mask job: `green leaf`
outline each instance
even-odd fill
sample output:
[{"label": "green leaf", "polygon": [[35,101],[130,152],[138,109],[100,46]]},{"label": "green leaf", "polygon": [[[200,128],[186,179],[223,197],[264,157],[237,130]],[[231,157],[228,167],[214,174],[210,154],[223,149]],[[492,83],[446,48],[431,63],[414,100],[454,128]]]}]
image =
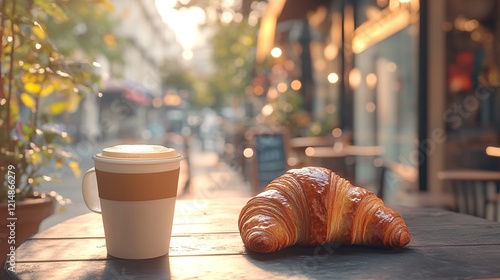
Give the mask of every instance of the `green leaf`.
[{"label": "green leaf", "polygon": [[24,87],[25,87],[25,90],[31,93],[36,94],[40,93],[40,92],[42,89],[42,84],[38,83],[28,82],[30,83],[26,83]]},{"label": "green leaf", "polygon": [[66,103],[66,111],[71,112],[69,113],[74,113],[78,109],[81,99],[82,98],[78,95],[74,95],[69,98],[69,99]]},{"label": "green leaf", "polygon": [[22,76],[22,80],[25,84],[32,83],[42,82],[44,78],[43,75],[39,75],[28,72]]},{"label": "green leaf", "polygon": [[43,87],[43,88],[40,92],[40,96],[44,96],[42,97],[48,96],[54,92],[54,88],[52,84],[48,83],[48,84],[46,83]]},{"label": "green leaf", "polygon": [[22,127],[22,131],[25,136],[28,137],[33,133],[35,128],[29,125],[24,124]]},{"label": "green leaf", "polygon": [[53,1],[39,0],[35,0],[35,5],[39,6],[40,7],[48,14],[54,17],[57,21],[62,22],[67,20],[68,19],[65,12],[64,11],[61,7],[60,5],[54,5]]},{"label": "green leaf", "polygon": [[66,103],[68,102],[63,101],[59,101],[52,104],[48,107],[49,113],[53,115],[58,115],[62,113],[66,110]]},{"label": "green leaf", "polygon": [[75,177],[80,177],[81,175],[81,170],[79,165],[77,161],[71,160],[68,164],[68,165],[72,171]]},{"label": "green leaf", "polygon": [[55,161],[55,168],[59,170],[60,169],[63,167],[63,160],[64,162],[63,158],[57,157]]},{"label": "green leaf", "polygon": [[114,11],[114,6],[110,1],[106,0],[94,0],[92,1],[99,5],[103,7],[109,11],[111,12]]},{"label": "green leaf", "polygon": [[44,39],[46,38],[46,34],[42,27],[41,26],[38,22],[34,22],[34,25],[32,30],[35,35],[40,39]]},{"label": "green leaf", "polygon": [[26,93],[22,93],[20,97],[23,104],[27,107],[33,111],[36,110],[36,102],[34,98],[30,95]]},{"label": "green leaf", "polygon": [[36,151],[32,150],[29,150],[31,151],[27,153],[27,157],[31,160],[31,164],[35,165],[39,165],[42,161],[42,158],[40,153]]}]

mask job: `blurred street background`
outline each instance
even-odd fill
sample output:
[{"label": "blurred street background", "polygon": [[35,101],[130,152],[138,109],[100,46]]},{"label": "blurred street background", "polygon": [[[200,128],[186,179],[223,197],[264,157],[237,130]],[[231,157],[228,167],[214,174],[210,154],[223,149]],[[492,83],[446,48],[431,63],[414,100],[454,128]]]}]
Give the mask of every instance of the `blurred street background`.
[{"label": "blurred street background", "polygon": [[[173,147],[185,156],[181,169],[178,199],[251,196],[275,175],[287,169],[311,165],[328,167],[356,184],[373,190],[391,204],[420,205],[457,209],[457,202],[443,172],[453,170],[500,171],[500,0],[309,0],[237,0],[231,1],[121,0],[65,1],[66,18],[57,18],[57,11],[49,9],[43,23],[44,36],[48,36],[61,54],[75,61],[88,61],[99,80],[91,85],[95,93],[80,95],[74,100],[55,91],[46,100],[65,100],[65,106],[48,107],[51,121],[74,141],[66,148],[78,164],[56,170],[60,178],[42,181],[39,192],[55,191],[72,203],[63,202],[57,213],[42,223],[42,229],[73,216],[88,212],[81,197],[81,175],[93,165],[91,156],[107,146],[126,143],[149,143]],[[25,94],[19,113],[26,118],[36,109]],[[277,144],[267,150],[257,141],[258,135],[266,135]],[[500,185],[497,181],[487,192],[500,193]],[[265,161],[262,153],[274,161]]]}]

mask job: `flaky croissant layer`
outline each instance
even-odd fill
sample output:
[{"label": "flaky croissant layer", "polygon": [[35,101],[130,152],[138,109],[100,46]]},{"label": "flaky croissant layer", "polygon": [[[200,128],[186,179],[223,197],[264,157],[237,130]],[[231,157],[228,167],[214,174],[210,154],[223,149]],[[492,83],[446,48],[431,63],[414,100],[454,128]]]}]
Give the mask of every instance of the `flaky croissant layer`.
[{"label": "flaky croissant layer", "polygon": [[243,242],[248,249],[265,253],[274,252],[284,248],[298,244],[303,245],[316,245],[328,243],[332,244],[385,246],[392,247],[402,247],[410,242],[410,234],[403,218],[394,210],[384,205],[383,201],[371,192],[363,188],[354,186],[347,180],[328,169],[319,167],[305,167],[305,168],[289,170],[283,175],[275,179],[259,194],[248,201],[241,211],[238,222],[239,229]]}]

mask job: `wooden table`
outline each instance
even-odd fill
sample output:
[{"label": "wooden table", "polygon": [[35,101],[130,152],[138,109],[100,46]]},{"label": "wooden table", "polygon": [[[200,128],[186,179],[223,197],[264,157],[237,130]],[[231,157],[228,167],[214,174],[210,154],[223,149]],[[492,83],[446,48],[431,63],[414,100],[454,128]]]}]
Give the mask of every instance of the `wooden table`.
[{"label": "wooden table", "polygon": [[460,170],[449,170],[438,172],[438,178],[444,181],[450,182],[452,188],[456,198],[457,210],[460,212],[500,221],[500,214],[498,213],[500,210],[500,199],[499,195],[500,191],[500,171],[484,170],[458,169]]},{"label": "wooden table", "polygon": [[356,160],[362,157],[373,161],[373,165],[377,167],[377,161],[382,160],[378,157],[383,154],[384,150],[382,146],[367,146],[347,145],[348,146],[318,147],[308,147],[304,152],[310,163],[312,165],[322,166],[333,170],[343,177],[356,184],[355,171],[356,173]]},{"label": "wooden table", "polygon": [[500,181],[500,171],[486,170],[458,169],[460,170],[449,170],[438,172],[438,178],[444,180],[467,180],[471,181],[475,180],[488,181]]},{"label": "wooden table", "polygon": [[245,250],[237,228],[237,220],[241,207],[246,203],[247,198],[212,200],[181,200],[177,202],[170,256],[146,260],[123,260],[107,256],[100,215],[92,213],[76,217],[37,234],[18,248],[16,269],[21,279],[223,279],[328,279],[432,279],[500,277],[500,224],[471,216],[443,210],[427,208],[409,208],[395,207],[405,219],[412,235],[411,243],[403,249],[375,248],[356,246],[343,246],[293,247],[271,254],[257,254]]},{"label": "wooden table", "polygon": [[305,158],[305,150],[311,147],[332,147],[334,144],[334,139],[330,137],[324,137],[318,136],[316,137],[295,137],[290,139],[289,143],[290,153],[290,157],[294,160],[291,162],[297,162],[290,167],[296,168],[304,166],[308,166],[312,164],[306,156]]},{"label": "wooden table", "polygon": [[308,165],[324,167],[334,171],[342,177],[349,180],[351,183],[355,183],[355,159],[345,152],[343,148],[338,149],[333,147],[308,147],[304,152],[305,158]]},{"label": "wooden table", "polygon": [[331,138],[327,137],[321,137],[317,136],[319,137],[299,137],[291,138],[290,141],[290,146],[293,148],[305,148],[315,146],[333,146],[334,142],[335,141]]},{"label": "wooden table", "polygon": [[334,157],[357,156],[378,156],[382,155],[384,151],[383,147],[379,146],[359,146],[350,145],[343,147],[339,148],[331,147],[311,147],[308,151],[310,152],[306,155],[308,156],[321,158],[322,157]]}]

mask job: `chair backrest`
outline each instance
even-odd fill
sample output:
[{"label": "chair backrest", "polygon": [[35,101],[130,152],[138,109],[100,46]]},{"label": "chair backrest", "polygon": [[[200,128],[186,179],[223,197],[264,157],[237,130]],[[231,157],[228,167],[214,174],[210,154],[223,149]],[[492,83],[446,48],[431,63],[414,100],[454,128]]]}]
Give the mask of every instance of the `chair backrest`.
[{"label": "chair backrest", "polygon": [[500,201],[497,201],[498,194],[500,194],[500,181],[474,180],[457,180],[451,182],[457,205],[456,211],[462,213],[472,215],[490,220],[498,220],[498,205]]},{"label": "chair backrest", "polygon": [[500,191],[500,172],[485,170],[452,170],[450,171],[442,171],[438,173],[438,178],[444,181],[451,189],[455,198],[456,206],[454,210],[458,212],[492,220],[499,220],[500,201],[499,197]]}]

